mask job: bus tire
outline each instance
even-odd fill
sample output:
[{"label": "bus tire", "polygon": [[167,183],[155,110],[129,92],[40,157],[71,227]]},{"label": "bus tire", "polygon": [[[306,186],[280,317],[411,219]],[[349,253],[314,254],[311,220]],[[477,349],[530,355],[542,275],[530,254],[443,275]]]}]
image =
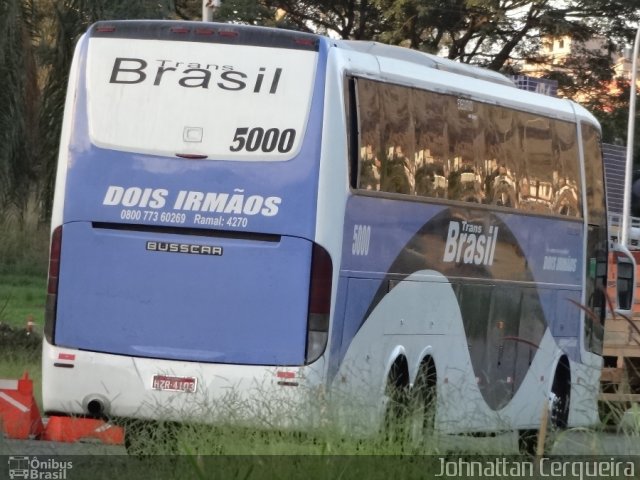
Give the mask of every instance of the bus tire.
[{"label": "bus tire", "polygon": [[435,366],[431,358],[427,357],[423,361],[420,367],[413,387],[410,392],[409,397],[407,428],[408,439],[414,446],[422,445],[427,437],[433,433],[435,425],[437,390],[437,378]]},{"label": "bus tire", "polygon": [[404,356],[400,356],[394,362],[389,372],[385,389],[385,394],[387,401],[385,408],[383,422],[383,434],[386,441],[392,443],[402,442],[405,437],[409,394],[409,385],[408,364]]},{"label": "bus tire", "polygon": [[550,422],[552,428],[559,429],[565,429],[568,425],[570,404],[571,378],[569,362],[567,358],[563,356],[560,360],[558,364],[552,385],[551,391]]},{"label": "bus tire", "polygon": [[[571,379],[569,362],[567,357],[562,356],[558,364],[550,392],[548,425],[551,431],[556,430],[561,430],[567,428],[568,424],[570,401]],[[548,441],[545,441],[544,452],[537,452],[537,447],[539,435],[539,431],[535,429],[528,429],[526,430],[520,430],[518,440],[520,452],[524,454],[535,455],[539,453],[546,453]]]}]

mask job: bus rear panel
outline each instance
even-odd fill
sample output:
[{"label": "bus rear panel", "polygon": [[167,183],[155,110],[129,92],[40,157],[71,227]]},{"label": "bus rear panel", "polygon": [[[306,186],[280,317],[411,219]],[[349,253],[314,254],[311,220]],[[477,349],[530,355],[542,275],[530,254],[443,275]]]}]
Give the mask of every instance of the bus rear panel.
[{"label": "bus rear panel", "polygon": [[[223,383],[265,376],[277,386],[274,365],[294,371],[317,360],[326,346],[331,285],[331,258],[314,239],[323,80],[314,80],[323,66],[320,40],[312,35],[226,25],[168,22],[108,22],[95,24],[79,42],[71,76],[56,191],[43,365],[45,410],[78,414],[96,413],[89,410],[121,416],[157,417],[152,408],[139,407],[142,397],[162,405],[166,390],[208,395]],[[193,397],[178,403],[196,404]]]}]

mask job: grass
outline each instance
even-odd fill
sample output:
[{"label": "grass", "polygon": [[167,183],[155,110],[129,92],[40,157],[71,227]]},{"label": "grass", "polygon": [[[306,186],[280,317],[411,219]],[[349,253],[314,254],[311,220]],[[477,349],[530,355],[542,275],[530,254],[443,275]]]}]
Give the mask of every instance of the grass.
[{"label": "grass", "polygon": [[[0,222],[0,378],[17,379],[27,372],[33,380],[35,397],[41,409],[41,336],[44,319],[44,311],[46,295],[46,279],[48,263],[49,227],[38,222],[35,215],[30,215],[21,221],[6,218]],[[34,332],[30,335],[26,331],[27,319],[34,319]]]},{"label": "grass", "polygon": [[0,275],[10,275],[42,277],[46,276],[48,264],[49,242],[49,229],[48,225],[40,223],[36,219],[21,221],[6,219],[0,222]]},{"label": "grass", "polygon": [[43,323],[46,294],[46,280],[48,264],[49,234],[48,226],[40,223],[33,219],[20,222],[16,220],[5,220],[0,223],[0,322],[19,327],[24,327],[30,317],[41,330]]},{"label": "grass", "polygon": [[42,412],[42,402],[41,353],[42,337],[36,333],[29,333],[25,330],[21,328],[15,328],[5,324],[0,324],[0,350],[2,354],[0,362],[0,379],[19,379],[26,371],[33,382],[35,398]]},{"label": "grass", "polygon": [[28,319],[33,319],[36,329],[41,333],[44,320],[44,312],[46,296],[46,277],[22,274],[0,274],[0,322],[13,326],[21,328],[26,327]]},{"label": "grass", "polygon": [[[29,275],[22,275],[0,274],[0,379],[18,379],[27,371],[33,381],[34,387],[34,396],[42,411],[41,366],[41,355],[42,329],[44,320],[44,303],[46,287],[46,279],[41,277]],[[33,333],[27,333],[26,324],[28,319],[34,319]]]}]

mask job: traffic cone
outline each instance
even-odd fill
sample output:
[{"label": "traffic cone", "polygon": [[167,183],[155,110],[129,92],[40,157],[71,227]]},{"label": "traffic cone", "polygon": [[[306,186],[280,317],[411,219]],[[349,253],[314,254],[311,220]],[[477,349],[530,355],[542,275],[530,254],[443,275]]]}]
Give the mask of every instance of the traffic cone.
[{"label": "traffic cone", "polygon": [[0,422],[2,425],[2,430],[7,438],[14,439],[28,439],[32,437],[39,438],[44,430],[43,424],[38,407],[33,396],[33,382],[29,377],[26,371],[20,380],[0,380]]},{"label": "traffic cone", "polygon": [[114,445],[122,445],[124,442],[124,432],[123,428],[98,419],[94,419],[75,417],[51,416],[48,420],[42,439],[44,440],[70,443],[90,439],[98,440],[105,444]]}]

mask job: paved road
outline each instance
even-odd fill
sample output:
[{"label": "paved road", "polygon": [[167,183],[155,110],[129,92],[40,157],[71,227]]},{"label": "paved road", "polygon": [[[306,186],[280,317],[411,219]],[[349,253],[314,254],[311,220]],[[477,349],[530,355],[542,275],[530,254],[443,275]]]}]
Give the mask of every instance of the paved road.
[{"label": "paved road", "polygon": [[[550,453],[556,455],[615,455],[633,455],[640,456],[640,434],[610,433],[575,429],[560,434],[554,439],[552,448]],[[39,441],[24,441],[0,439],[0,455],[126,455],[126,450],[121,446],[111,446],[94,443],[75,443],[75,444]],[[440,441],[442,452],[451,451],[458,452],[465,451],[490,455],[503,455],[518,454],[516,434],[509,433],[500,436],[488,438],[478,438],[458,436],[442,437]]]}]

